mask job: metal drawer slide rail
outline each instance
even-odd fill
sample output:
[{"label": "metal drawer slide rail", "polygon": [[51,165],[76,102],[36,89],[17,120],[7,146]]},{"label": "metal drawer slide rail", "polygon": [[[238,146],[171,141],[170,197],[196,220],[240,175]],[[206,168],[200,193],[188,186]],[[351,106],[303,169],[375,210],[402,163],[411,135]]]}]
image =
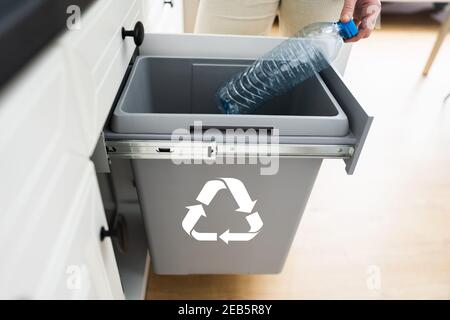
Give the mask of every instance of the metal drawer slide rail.
[{"label": "metal drawer slide rail", "polygon": [[282,158],[319,158],[348,159],[352,157],[354,152],[354,147],[349,145],[322,145],[300,144],[231,144],[211,142],[190,142],[182,141],[178,142],[166,141],[152,141],[131,140],[127,141],[106,141],[106,150],[110,158],[133,159],[202,159],[213,160],[219,157],[259,157],[278,156]]}]

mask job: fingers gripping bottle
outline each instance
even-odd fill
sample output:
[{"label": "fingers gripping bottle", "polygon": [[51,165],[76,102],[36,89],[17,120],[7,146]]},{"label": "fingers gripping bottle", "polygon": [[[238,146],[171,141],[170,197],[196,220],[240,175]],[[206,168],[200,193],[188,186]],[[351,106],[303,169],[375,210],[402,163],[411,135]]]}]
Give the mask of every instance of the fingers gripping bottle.
[{"label": "fingers gripping bottle", "polygon": [[326,68],[335,59],[344,43],[344,39],[352,38],[358,34],[358,30],[353,20],[346,23],[340,22],[320,22],[309,25],[302,29],[293,37],[286,40],[267,54],[255,62],[243,72],[237,75],[219,89],[217,96],[220,110],[227,114],[241,114],[254,113],[265,102],[276,96],[282,95],[312,76]]}]

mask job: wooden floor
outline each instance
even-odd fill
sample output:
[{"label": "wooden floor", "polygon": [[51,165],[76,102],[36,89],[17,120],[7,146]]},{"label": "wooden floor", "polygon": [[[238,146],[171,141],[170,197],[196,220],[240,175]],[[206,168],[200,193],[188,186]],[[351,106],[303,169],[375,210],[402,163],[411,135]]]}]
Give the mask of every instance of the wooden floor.
[{"label": "wooden floor", "polygon": [[422,79],[421,72],[434,41],[437,25],[426,19],[418,24],[402,21],[396,24],[389,20],[368,40],[355,45],[345,78],[353,92],[369,113],[375,116],[375,121],[355,176],[346,176],[341,161],[324,162],[283,272],[273,276],[150,276],[147,297],[151,299],[303,299],[318,298],[323,299],[344,298],[380,299],[427,298],[450,299],[450,101],[444,104],[443,100],[450,91],[450,36],[446,41],[428,77]]}]

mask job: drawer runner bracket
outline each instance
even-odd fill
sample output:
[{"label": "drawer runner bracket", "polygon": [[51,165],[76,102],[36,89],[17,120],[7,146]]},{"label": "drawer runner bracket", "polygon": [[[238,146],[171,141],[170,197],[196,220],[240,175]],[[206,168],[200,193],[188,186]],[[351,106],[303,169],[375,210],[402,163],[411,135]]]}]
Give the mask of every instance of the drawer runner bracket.
[{"label": "drawer runner bracket", "polygon": [[105,141],[107,155],[111,158],[132,159],[198,159],[213,160],[218,158],[237,157],[270,157],[291,158],[319,158],[348,159],[352,157],[354,152],[354,147],[350,145],[322,145],[300,144],[237,144],[229,143],[178,141],[154,141],[129,140],[125,141]]}]

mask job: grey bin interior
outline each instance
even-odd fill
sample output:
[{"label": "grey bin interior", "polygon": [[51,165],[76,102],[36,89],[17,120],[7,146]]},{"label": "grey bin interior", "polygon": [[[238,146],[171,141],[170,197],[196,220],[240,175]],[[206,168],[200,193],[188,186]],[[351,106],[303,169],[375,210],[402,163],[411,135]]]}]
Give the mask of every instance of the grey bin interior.
[{"label": "grey bin interior", "polygon": [[180,128],[190,130],[195,121],[201,121],[204,127],[237,128],[276,128],[282,136],[346,136],[349,131],[348,119],[319,75],[309,79],[283,96],[275,98],[261,107],[256,114],[240,115],[226,115],[221,113],[216,102],[216,90],[234,75],[247,67],[253,60],[144,57],[138,58],[122,96],[113,114],[111,128],[115,133],[138,134],[169,134]]}]

